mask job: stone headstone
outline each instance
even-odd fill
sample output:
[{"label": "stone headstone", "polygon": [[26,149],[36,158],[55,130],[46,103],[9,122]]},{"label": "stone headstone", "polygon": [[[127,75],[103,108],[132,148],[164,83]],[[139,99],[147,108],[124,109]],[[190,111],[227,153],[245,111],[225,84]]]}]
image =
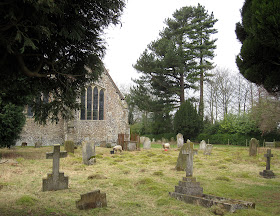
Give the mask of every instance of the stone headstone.
[{"label": "stone headstone", "polygon": [[64,144],[64,148],[66,152],[67,150],[68,154],[69,152],[74,154],[74,152],[75,146],[73,141],[67,140],[69,141],[65,141]]},{"label": "stone headstone", "polygon": [[140,139],[140,143],[142,143],[143,144],[146,138],[147,137],[141,136]]},{"label": "stone headstone", "polygon": [[204,155],[211,155],[212,150],[213,146],[212,144],[206,144],[204,151]]},{"label": "stone headstone", "polygon": [[132,141],[129,142],[127,147],[128,151],[135,151],[137,146],[137,143]]},{"label": "stone headstone", "polygon": [[67,152],[60,152],[60,146],[61,145],[57,144],[53,146],[55,147],[54,148],[53,152],[49,153],[46,153],[46,159],[53,159],[53,169],[51,174],[48,174],[46,179],[43,179],[43,185],[42,190],[45,191],[49,191],[67,189],[68,187],[68,177],[63,175],[65,174],[61,172],[59,172],[59,162],[60,158],[68,157],[67,156]]},{"label": "stone headstone", "polygon": [[257,149],[259,145],[259,141],[257,139],[253,138],[252,137],[249,143],[249,156],[256,156],[257,154]]},{"label": "stone headstone", "polygon": [[146,137],[143,144],[143,148],[146,149],[150,149],[151,147],[151,140],[147,137]]},{"label": "stone headstone", "polygon": [[76,202],[76,207],[81,210],[84,210],[94,208],[107,207],[106,194],[107,193],[100,193],[100,190],[94,190],[94,191],[87,193],[81,195],[81,199],[77,201]]},{"label": "stone headstone", "polygon": [[82,143],[82,147],[83,163],[86,165],[91,165],[96,162],[95,158],[94,157],[96,156],[95,151],[95,145],[91,142],[84,142]]},{"label": "stone headstone", "polygon": [[[181,147],[177,161],[176,167],[174,168],[178,171],[185,171],[187,167],[187,163],[189,163],[192,158],[194,154],[197,154],[197,150],[194,150],[193,147],[193,143],[188,140],[187,143],[186,143]],[[192,165],[191,164],[189,168],[191,168]],[[189,155],[190,157],[187,156]]]},{"label": "stone headstone", "polygon": [[267,154],[264,154],[264,157],[266,157],[266,170],[263,170],[263,172],[259,172],[261,173],[259,174],[265,178],[275,178],[275,175],[272,170],[270,170],[271,157],[273,157],[273,154],[271,154],[271,149],[267,149]]},{"label": "stone headstone", "polygon": [[42,147],[42,142],[39,142],[39,141],[35,143],[35,148],[39,148]]},{"label": "stone headstone", "polygon": [[201,150],[205,150],[206,146],[206,143],[203,139],[200,143],[199,148]]},{"label": "stone headstone", "polygon": [[184,144],[184,139],[182,134],[180,133],[178,133],[176,137],[177,139],[177,148],[181,148]]}]

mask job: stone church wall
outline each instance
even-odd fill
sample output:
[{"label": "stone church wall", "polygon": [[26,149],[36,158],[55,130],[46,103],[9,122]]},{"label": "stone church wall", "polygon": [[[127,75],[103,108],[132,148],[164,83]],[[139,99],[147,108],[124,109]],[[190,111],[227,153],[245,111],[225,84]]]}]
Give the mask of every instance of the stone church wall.
[{"label": "stone church wall", "polygon": [[45,145],[50,145],[58,143],[61,144],[66,140],[72,140],[77,143],[81,143],[83,141],[93,141],[96,143],[106,142],[107,143],[117,143],[118,135],[120,133],[129,134],[128,113],[127,104],[107,71],[105,71],[102,76],[101,80],[92,85],[97,87],[100,92],[101,88],[104,92],[104,120],[80,120],[80,111],[78,111],[74,114],[75,118],[69,122],[65,122],[62,120],[57,124],[52,124],[50,123],[45,126],[42,126],[35,123],[32,118],[27,119],[26,124],[22,132],[20,141],[19,139],[16,145],[21,145],[22,142],[27,142],[28,145],[33,145],[40,140]]}]

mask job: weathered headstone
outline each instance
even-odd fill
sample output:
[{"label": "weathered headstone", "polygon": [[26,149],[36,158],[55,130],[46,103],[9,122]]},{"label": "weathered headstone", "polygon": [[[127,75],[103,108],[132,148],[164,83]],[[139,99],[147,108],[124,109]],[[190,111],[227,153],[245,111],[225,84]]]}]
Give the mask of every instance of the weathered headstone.
[{"label": "weathered headstone", "polygon": [[211,155],[212,150],[213,146],[212,144],[206,144],[204,151],[204,155]]},{"label": "weathered headstone", "polygon": [[84,210],[94,208],[107,207],[106,194],[107,193],[100,193],[100,190],[94,190],[94,191],[87,193],[81,195],[81,199],[77,201],[76,202],[76,207],[81,210]]},{"label": "weathered headstone", "polygon": [[177,148],[181,148],[184,144],[184,139],[182,134],[180,133],[178,133],[176,137],[177,139]]},{"label": "weathered headstone", "polygon": [[127,147],[128,151],[135,151],[137,147],[137,143],[135,141],[131,141],[129,142]]},{"label": "weathered headstone", "polygon": [[95,163],[96,162],[95,155],[96,157],[95,150],[95,145],[93,143],[89,142],[84,142],[82,143],[82,147],[83,163],[86,165],[91,165]]},{"label": "weathered headstone", "polygon": [[47,174],[47,178],[45,179],[43,179],[43,185],[42,190],[45,191],[60,190],[69,188],[68,187],[68,177],[63,175],[65,174],[63,172],[59,172],[59,162],[60,158],[68,157],[67,156],[67,152],[60,152],[60,146],[61,145],[57,144],[55,146],[54,144],[54,149],[52,153],[46,153],[46,159],[53,159],[53,169],[51,174]]},{"label": "weathered headstone", "polygon": [[140,143],[142,143],[143,144],[146,138],[147,137],[141,136],[140,139]]},{"label": "weathered headstone", "polygon": [[150,149],[151,147],[151,140],[147,137],[146,137],[143,144],[143,149]]},{"label": "weathered headstone", "polygon": [[[193,146],[193,143],[188,140],[187,143],[186,143],[181,147],[177,161],[177,163],[175,169],[178,171],[185,171],[187,166],[188,160],[191,160],[192,160],[193,154],[197,154],[197,150],[193,150]],[[188,159],[187,155],[188,155],[190,151],[192,151],[192,156],[191,154],[189,159]],[[192,149],[192,150],[188,150],[191,149]]]},{"label": "weathered headstone", "polygon": [[264,154],[264,157],[266,157],[266,170],[263,170],[263,172],[259,172],[261,173],[259,174],[265,178],[275,178],[275,175],[272,170],[270,170],[271,157],[273,157],[273,154],[271,154],[271,149],[267,149],[267,154]]},{"label": "weathered headstone", "polygon": [[35,148],[39,148],[42,147],[42,142],[38,142],[40,141],[37,142],[34,144]]},{"label": "weathered headstone", "polygon": [[73,141],[67,140],[69,141],[65,141],[64,144],[64,148],[66,152],[67,150],[68,154],[69,152],[74,154],[74,152],[75,146]]},{"label": "weathered headstone", "polygon": [[257,150],[259,143],[259,141],[257,139],[253,138],[252,137],[249,143],[249,156],[256,156],[257,154]]},{"label": "weathered headstone", "polygon": [[203,139],[200,143],[199,148],[201,150],[205,150],[206,146],[206,143]]}]

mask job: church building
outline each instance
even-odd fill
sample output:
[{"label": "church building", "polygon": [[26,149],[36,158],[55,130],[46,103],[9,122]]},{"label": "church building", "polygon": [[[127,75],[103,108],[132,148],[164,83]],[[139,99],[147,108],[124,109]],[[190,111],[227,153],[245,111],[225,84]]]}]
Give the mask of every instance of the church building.
[{"label": "church building", "polygon": [[20,140],[17,141],[17,145],[21,145],[23,141],[26,142],[28,146],[33,146],[37,143],[41,143],[44,147],[46,145],[61,144],[67,140],[71,140],[76,143],[80,143],[83,141],[92,141],[97,144],[106,145],[106,143],[117,143],[118,138],[118,134],[130,134],[130,131],[128,121],[128,111],[127,104],[122,94],[119,90],[106,69],[105,69],[100,78],[97,82],[87,86],[84,94],[77,100],[81,100],[82,109],[74,113],[74,120],[68,121],[62,119],[57,123],[48,123],[45,126],[35,123],[31,112],[27,112],[27,116],[26,123],[22,131]]}]

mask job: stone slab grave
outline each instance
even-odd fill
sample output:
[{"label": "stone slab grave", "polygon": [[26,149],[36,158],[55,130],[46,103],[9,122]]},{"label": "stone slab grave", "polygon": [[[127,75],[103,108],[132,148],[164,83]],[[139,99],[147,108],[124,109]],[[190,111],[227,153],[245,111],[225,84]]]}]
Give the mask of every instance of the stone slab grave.
[{"label": "stone slab grave", "polygon": [[46,153],[46,159],[53,159],[53,169],[51,174],[47,174],[47,178],[45,179],[43,179],[43,183],[42,190],[45,191],[49,191],[67,189],[68,187],[68,177],[63,175],[65,174],[63,172],[59,172],[59,162],[60,158],[68,157],[67,156],[67,152],[60,152],[60,146],[59,144],[55,144],[54,147],[53,152],[49,153]]},{"label": "stone slab grave", "polygon": [[100,190],[94,190],[94,191],[87,193],[81,195],[81,199],[77,201],[76,202],[76,207],[81,210],[84,210],[94,208],[107,207],[106,194],[107,193],[101,193]]},{"label": "stone slab grave", "polygon": [[205,150],[206,146],[206,143],[203,139],[200,143],[199,148],[201,150]]},{"label": "stone slab grave", "polygon": [[259,145],[259,141],[257,139],[253,138],[252,137],[249,143],[249,156],[256,156],[257,154],[257,150]]},{"label": "stone slab grave", "polygon": [[94,144],[91,142],[84,142],[82,143],[82,147],[83,163],[86,165],[92,165],[97,162],[96,161],[95,155],[96,157],[95,148],[95,144]]},{"label": "stone slab grave", "polygon": [[213,147],[213,145],[211,144],[206,144],[204,151],[204,155],[211,155]]},{"label": "stone slab grave", "polygon": [[[181,147],[177,161],[175,169],[178,171],[185,171],[186,169],[186,167],[188,162],[188,160],[186,164],[187,156],[187,146],[191,145],[193,149],[193,143],[189,140],[187,140],[187,143],[186,143]],[[197,150],[193,150],[193,154],[197,154]]]},{"label": "stone slab grave", "polygon": [[265,178],[275,178],[275,175],[272,170],[270,170],[271,157],[273,157],[273,154],[271,154],[271,149],[267,149],[267,154],[264,154],[264,157],[266,157],[266,170],[263,170],[263,172],[259,172],[261,173],[259,174]]},{"label": "stone slab grave", "polygon": [[170,196],[184,202],[210,208],[211,206],[216,205],[225,210],[230,212],[234,212],[239,209],[250,208],[255,208],[255,203],[247,202],[239,200],[234,200],[221,197],[212,196],[212,195],[203,194],[203,188],[201,187],[199,182],[196,182],[196,178],[193,175],[193,158],[194,154],[193,145],[187,141],[186,148],[182,153],[182,154],[186,155],[186,177],[183,177],[183,181],[179,181],[179,185],[175,187],[175,192],[169,192]]},{"label": "stone slab grave", "polygon": [[184,139],[182,134],[180,133],[179,132],[176,136],[177,142],[177,148],[181,148],[184,144]]}]

